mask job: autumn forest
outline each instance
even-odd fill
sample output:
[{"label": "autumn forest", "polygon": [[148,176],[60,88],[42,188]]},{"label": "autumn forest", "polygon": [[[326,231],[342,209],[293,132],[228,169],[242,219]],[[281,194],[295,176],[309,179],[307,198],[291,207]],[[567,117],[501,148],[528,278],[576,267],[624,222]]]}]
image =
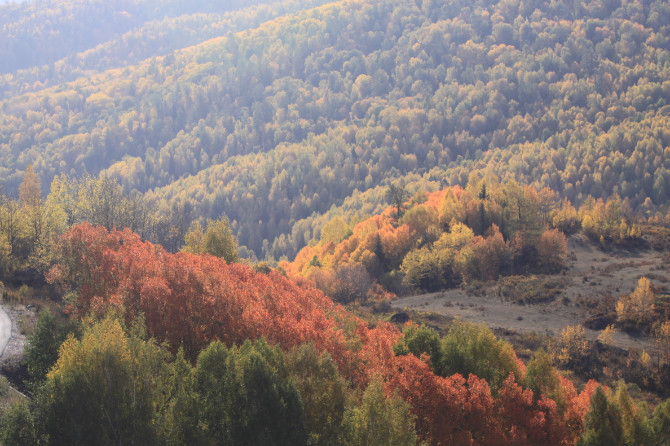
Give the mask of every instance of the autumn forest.
[{"label": "autumn forest", "polygon": [[[12,322],[11,337],[0,359],[0,445],[483,445],[670,445],[670,4],[659,0],[492,0],[488,1],[390,0],[185,1],[169,0],[32,0],[21,3],[0,0],[0,304]],[[514,319],[492,313],[503,307]],[[541,326],[550,316],[561,325]]]}]

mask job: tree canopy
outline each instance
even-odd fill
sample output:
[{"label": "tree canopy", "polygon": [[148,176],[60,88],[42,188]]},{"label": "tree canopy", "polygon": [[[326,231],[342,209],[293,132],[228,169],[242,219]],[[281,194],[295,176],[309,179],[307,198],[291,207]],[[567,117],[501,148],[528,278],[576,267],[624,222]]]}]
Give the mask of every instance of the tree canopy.
[{"label": "tree canopy", "polygon": [[[186,7],[162,1],[151,8],[139,1],[120,3],[131,17],[99,26],[99,39],[110,38],[106,29],[172,11],[165,19],[105,46],[56,62],[6,74],[1,84],[0,181],[8,194],[16,193],[30,163],[45,188],[56,175],[99,174],[118,180],[128,194],[135,190],[156,204],[156,213],[167,215],[176,208],[191,209],[198,218],[217,219],[226,214],[233,234],[259,258],[292,257],[321,231],[328,219],[320,218],[334,208],[355,215],[387,203],[382,184],[403,184],[412,193],[419,187],[433,191],[445,185],[467,185],[472,171],[551,189],[580,207],[590,195],[596,200],[619,196],[620,211],[644,218],[666,214],[670,187],[668,175],[669,38],[670,13],[664,1],[579,4],[561,1],[491,2],[486,4],[397,1],[374,2],[348,0],[306,10],[316,2],[274,3],[223,13],[221,8],[238,8],[239,2],[193,3],[193,8],[233,15],[208,20],[196,15],[174,19]],[[142,33],[155,37],[155,48],[138,50],[146,59],[106,55],[142,39]],[[173,29],[188,29],[197,45],[173,52]],[[9,4],[3,17],[14,25],[29,22],[27,7]],[[598,219],[586,223],[608,238],[625,230]],[[40,14],[61,18],[70,6],[54,0]],[[108,9],[86,1],[79,12],[97,17]],[[68,36],[55,31],[48,45],[33,45],[45,53]],[[87,76],[89,67],[99,63],[111,69]],[[512,214],[516,202],[509,202],[503,211]],[[484,212],[478,225],[488,226]]]}]

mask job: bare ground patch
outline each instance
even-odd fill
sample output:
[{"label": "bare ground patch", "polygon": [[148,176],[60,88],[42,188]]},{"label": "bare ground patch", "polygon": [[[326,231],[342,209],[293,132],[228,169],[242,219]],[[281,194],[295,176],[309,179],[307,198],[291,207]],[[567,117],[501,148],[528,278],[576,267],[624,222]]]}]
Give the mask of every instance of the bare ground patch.
[{"label": "bare ground patch", "polygon": [[[397,310],[405,308],[416,311],[427,311],[472,322],[483,322],[493,329],[503,329],[554,336],[559,334],[566,326],[579,324],[600,310],[599,306],[611,306],[618,296],[633,291],[640,276],[647,276],[657,286],[662,286],[670,280],[670,274],[662,253],[652,249],[604,251],[579,234],[569,238],[569,257],[565,274],[553,276],[558,280],[564,280],[564,285],[559,294],[551,300],[520,305],[501,295],[497,283],[484,284],[476,293],[468,293],[462,289],[455,289],[434,293],[405,297],[394,300],[390,305]],[[613,339],[613,346],[628,349],[650,350],[654,347],[645,336],[636,337],[618,330]],[[587,336],[594,341],[600,332],[586,329]]]},{"label": "bare ground patch", "polygon": [[0,373],[6,377],[12,385],[16,387],[21,391],[25,392],[24,383],[28,377],[25,365],[25,357],[24,350],[27,340],[27,335],[31,332],[36,322],[37,314],[34,305],[14,304],[2,306],[12,320],[11,335],[9,341],[4,351],[0,357]]}]

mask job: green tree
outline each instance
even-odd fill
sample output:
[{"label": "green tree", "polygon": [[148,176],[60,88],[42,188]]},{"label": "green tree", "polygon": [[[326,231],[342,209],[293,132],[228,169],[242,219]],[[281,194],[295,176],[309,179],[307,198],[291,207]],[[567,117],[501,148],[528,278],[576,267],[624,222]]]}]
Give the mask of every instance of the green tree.
[{"label": "green tree", "polygon": [[162,391],[160,378],[162,362],[155,360],[162,350],[152,342],[129,338],[116,318],[108,316],[100,321],[88,326],[84,331],[80,341],[71,336],[62,345],[57,363],[48,374],[46,383],[39,391],[37,420],[38,432],[47,436],[49,445],[73,445],[152,444],[155,439],[154,420],[156,395]]},{"label": "green tree", "polygon": [[205,252],[204,247],[204,237],[205,233],[201,223],[196,220],[191,225],[188,231],[184,237],[184,245],[181,249],[182,252],[187,252],[197,254],[201,254]]},{"label": "green tree", "polygon": [[430,358],[430,362],[433,372],[444,377],[443,364],[443,355],[441,339],[438,333],[434,330],[424,325],[419,326],[413,324],[405,327],[402,338],[393,348],[395,355],[402,355],[410,353],[419,358],[423,354],[427,354]]},{"label": "green tree", "polygon": [[430,248],[425,246],[419,249],[410,251],[404,258],[401,267],[403,274],[403,283],[411,287],[420,289],[428,292],[440,290],[455,285],[457,280],[453,270],[453,252],[447,249],[442,249]]},{"label": "green tree", "polygon": [[345,426],[347,438],[347,445],[354,446],[414,446],[417,442],[417,436],[415,430],[414,416],[410,413],[409,405],[396,394],[390,397],[386,396],[382,382],[376,378],[368,386],[363,395],[361,406],[349,409],[345,414]]},{"label": "green tree", "polygon": [[499,389],[511,373],[520,379],[516,356],[510,344],[496,337],[492,331],[484,325],[468,323],[460,321],[454,321],[448,333],[443,339],[442,369],[445,376],[457,373],[467,376],[471,373],[486,380],[494,393]]},{"label": "green tree", "polygon": [[348,403],[349,393],[347,382],[340,374],[336,363],[328,353],[319,353],[312,343],[305,343],[289,351],[286,358],[288,370],[294,378],[296,386],[301,395],[305,416],[305,423],[309,436],[307,444],[311,446],[332,446],[341,445],[343,441],[343,416]]},{"label": "green tree", "polygon": [[260,340],[253,343],[247,340],[240,348],[233,346],[230,350],[217,340],[199,354],[195,374],[195,386],[199,408],[199,423],[203,428],[203,440],[205,445],[257,445],[261,444],[288,445],[307,445],[307,432],[304,425],[300,395],[294,383],[290,380],[283,362],[283,355],[278,348],[269,346],[265,341]]},{"label": "green tree", "polygon": [[59,349],[61,345],[67,338],[69,334],[75,332],[76,328],[74,324],[61,320],[48,309],[45,309],[40,312],[34,329],[28,339],[28,343],[25,350],[26,356],[26,363],[32,386],[36,388],[45,381],[47,374],[56,363],[59,356]]},{"label": "green tree", "polygon": [[651,446],[655,444],[653,440],[654,432],[652,427],[649,422],[647,407],[643,405],[639,405],[634,402],[628,393],[626,384],[623,382],[619,382],[616,392],[614,396],[614,400],[621,412],[625,443],[628,446]]},{"label": "green tree", "polygon": [[654,439],[657,445],[670,446],[670,399],[667,399],[655,407],[651,422],[654,432]]},{"label": "green tree", "polygon": [[[233,445],[252,446],[263,444],[298,446],[307,444],[307,431],[304,425],[303,408],[300,395],[293,381],[289,380],[280,364],[270,364],[283,355],[275,348],[271,348],[261,340],[254,345],[247,341],[240,349],[235,371],[240,393],[240,404],[232,407],[232,418],[242,423],[233,423]],[[268,353],[276,358],[268,358]]]},{"label": "green tree", "polygon": [[321,231],[321,235],[320,239],[321,243],[325,243],[332,242],[336,244],[345,239],[351,232],[349,226],[341,216],[336,216],[328,221]]},{"label": "green tree", "polygon": [[[229,357],[230,353],[223,343],[214,341],[199,354],[196,368],[194,372],[195,390],[199,404],[199,411],[197,423],[201,424],[203,431],[203,444],[212,444],[223,445],[232,444],[231,424],[235,421],[240,422],[242,420],[233,420],[231,414],[231,405],[239,403],[233,400],[237,392],[234,371],[234,365]],[[183,404],[180,410],[190,409],[189,404]],[[187,415],[182,412],[178,415],[183,419],[188,420]],[[185,393],[184,397],[189,398]]]},{"label": "green tree", "polygon": [[592,395],[590,404],[590,408],[585,421],[585,431],[579,446],[624,446],[624,432],[622,424],[621,413],[618,407],[610,402],[603,388],[599,386]]},{"label": "green tree", "polygon": [[169,370],[165,396],[166,400],[162,407],[158,429],[159,443],[171,446],[186,445],[197,445],[204,444],[202,427],[199,423],[199,408],[201,403],[195,390],[195,380],[194,371],[191,365],[184,357],[184,352],[181,347],[177,353],[175,360],[168,366]]},{"label": "green tree", "polygon": [[17,402],[3,412],[0,418],[0,444],[7,446],[30,446],[37,445],[37,437],[35,429],[33,416],[29,409],[27,402]]},{"label": "green tree", "polygon": [[533,391],[535,397],[539,399],[541,395],[548,397],[555,401],[558,407],[559,413],[563,414],[567,406],[567,402],[563,393],[558,370],[553,367],[551,357],[543,348],[536,352],[527,366],[524,382],[526,386]]},{"label": "green tree", "polygon": [[208,253],[217,257],[224,258],[228,264],[237,261],[238,257],[238,242],[232,232],[227,218],[224,217],[218,220],[208,222],[206,231],[205,232],[199,222],[193,223],[190,230],[185,236],[185,244],[181,251],[199,254]]}]

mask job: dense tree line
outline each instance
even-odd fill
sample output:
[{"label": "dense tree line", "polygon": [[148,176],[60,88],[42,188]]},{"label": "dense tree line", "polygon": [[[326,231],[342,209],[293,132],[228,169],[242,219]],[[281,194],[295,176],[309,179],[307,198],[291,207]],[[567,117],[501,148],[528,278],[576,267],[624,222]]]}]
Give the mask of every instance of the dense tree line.
[{"label": "dense tree line", "polygon": [[[29,59],[35,66],[27,65],[18,70],[11,69],[10,65],[3,66],[6,72],[1,74],[0,99],[31,91],[38,91],[50,86],[56,85],[110,69],[126,67],[152,57],[166,55],[174,51],[214,38],[256,27],[273,18],[319,5],[323,1],[297,0],[278,3],[266,2],[212,2],[206,3],[194,2],[168,12],[153,4],[154,13],[134,17],[138,25],[126,30],[122,24],[112,22],[111,27],[120,26],[103,35],[100,42],[91,41],[85,30],[75,36],[76,42],[64,43],[59,52],[49,52],[50,46],[55,44],[52,39],[47,46],[37,45],[29,48],[28,52],[15,55],[23,60]],[[30,40],[41,41],[51,22],[32,16],[36,26],[31,30],[22,27],[28,19],[23,17],[18,24],[6,25],[7,29],[21,28],[20,34],[28,34]],[[84,25],[92,27],[106,19],[103,8],[92,12],[90,3],[80,2],[72,6],[83,10],[76,12],[77,17],[92,14]],[[15,36],[4,35],[7,52],[13,47],[16,52],[23,43],[14,43]],[[61,16],[64,11],[56,7],[50,11],[54,18]],[[31,10],[24,10],[22,14],[36,13]],[[123,16],[129,14],[127,10],[117,14]],[[57,60],[53,58],[59,55],[63,58]],[[50,39],[55,38],[51,29]]]},{"label": "dense tree line", "polygon": [[[22,401],[3,411],[0,420],[0,439],[7,445],[114,444],[139,441],[143,444],[242,445],[266,444],[291,445],[415,445],[420,437],[430,438],[432,444],[546,444],[623,445],[667,445],[670,401],[659,404],[652,413],[629,396],[626,385],[620,382],[615,392],[590,381],[579,395],[570,382],[553,368],[547,354],[540,350],[526,367],[519,363],[509,345],[495,338],[491,332],[480,326],[458,324],[443,340],[427,327],[408,326],[395,348],[399,362],[422,355],[434,371],[446,366],[464,373],[511,374],[487,392],[486,384],[470,374],[467,391],[448,395],[464,406],[450,416],[475,416],[479,419],[441,419],[441,430],[416,417],[416,410],[400,396],[412,398],[399,380],[388,377],[396,391],[389,393],[379,375],[359,390],[351,385],[328,353],[321,353],[309,342],[285,351],[260,339],[229,347],[216,340],[202,350],[193,364],[185,359],[181,350],[174,355],[145,334],[140,320],[126,328],[115,316],[109,315],[99,319],[87,319],[80,334],[67,337],[40,385],[35,387],[33,402]],[[43,325],[33,334],[33,339],[51,334]],[[425,394],[422,407],[443,395]],[[478,429],[463,432],[458,425]],[[423,368],[423,380],[432,375]],[[520,379],[523,387],[513,382]]]},{"label": "dense tree line", "polygon": [[384,211],[367,219],[348,222],[338,215],[323,225],[319,240],[302,249],[293,262],[280,262],[281,267],[289,273],[310,278],[324,292],[339,302],[362,301],[380,296],[378,284],[395,293],[420,290],[435,291],[478,281],[497,280],[500,276],[534,273],[556,273],[562,270],[567,253],[567,235],[580,230],[595,241],[605,245],[638,239],[641,230],[625,218],[620,198],[613,197],[606,202],[589,198],[578,211],[565,199],[561,200],[555,191],[520,185],[513,181],[500,183],[495,177],[481,178],[473,173],[465,189],[455,186],[427,194],[419,190],[411,199],[402,186],[393,185],[387,190],[395,203]]},{"label": "dense tree line", "polygon": [[[199,25],[217,28],[226,12],[270,3],[262,0],[246,1],[233,0],[208,2],[203,1],[183,2],[168,0],[153,2],[130,0],[108,3],[92,0],[73,3],[59,0],[36,2],[12,2],[0,5],[0,56],[3,61],[2,74],[33,67],[49,66],[53,71],[55,62],[62,59],[76,67],[82,62],[73,57],[88,50],[105,54],[97,46],[119,38],[115,57],[119,58],[121,50],[127,54],[119,62],[127,63],[140,61],[142,55],[148,57],[199,42],[220,35],[211,29],[195,33],[194,27]],[[142,45],[150,44],[149,51],[142,47],[125,46],[134,40],[139,41],[133,34],[137,32],[137,28],[149,23],[148,28],[141,34]],[[195,39],[184,34],[178,36],[185,39],[177,44],[169,41],[176,36],[171,34],[173,26],[199,35]],[[171,25],[161,33],[154,27],[161,21]],[[186,22],[165,21],[165,18],[183,17]],[[88,64],[88,68],[96,68]],[[135,49],[138,53],[132,54]]]},{"label": "dense tree line", "polygon": [[300,285],[275,272],[255,272],[249,266],[229,264],[210,255],[171,254],[130,232],[80,225],[68,230],[60,240],[49,279],[68,293],[72,320],[66,323],[46,312],[41,314],[27,351],[33,399],[3,410],[0,416],[0,437],[4,444],[116,444],[120,443],[169,444],[414,445],[420,440],[430,444],[529,445],[601,444],[609,437],[621,444],[667,444],[668,402],[659,404],[653,413],[631,399],[622,383],[614,393],[592,381],[580,392],[552,366],[551,357],[540,349],[526,365],[518,359],[512,347],[485,327],[456,321],[444,338],[425,326],[406,324],[403,331],[382,322],[372,327],[306,284]]},{"label": "dense tree line", "polygon": [[[359,191],[369,191],[391,178],[406,177],[428,182],[466,185],[472,169],[525,183],[550,187],[578,205],[590,195],[599,200],[618,193],[624,206],[645,217],[665,208],[670,191],[667,169],[669,81],[667,71],[670,12],[664,2],[525,2],[461,3],[391,1],[370,3],[353,1],[324,6],[170,55],[3,101],[0,122],[0,149],[5,169],[0,174],[7,190],[16,190],[29,161],[46,185],[55,174],[104,171],[129,190],[149,191],[162,209],[189,202],[203,218],[228,217],[235,234],[260,257],[291,256],[321,230],[319,216]],[[371,194],[375,206],[385,197]],[[295,222],[303,224],[292,233]]]},{"label": "dense tree line", "polygon": [[69,177],[65,174],[55,177],[45,198],[42,193],[41,181],[29,165],[20,186],[18,199],[0,193],[0,278],[15,283],[17,271],[31,271],[23,282],[35,284],[40,281],[53,259],[53,249],[56,238],[73,225],[83,222],[101,226],[110,230],[114,228],[128,228],[138,233],[142,237],[162,244],[173,251],[184,245],[193,252],[209,252],[219,256],[224,248],[228,259],[237,257],[237,242],[223,220],[211,224],[212,229],[202,234],[202,241],[187,231],[195,218],[188,208],[176,208],[168,214],[157,215],[155,205],[136,191],[130,194],[126,193],[117,181],[105,176],[99,177],[86,176],[79,179]]},{"label": "dense tree line", "polygon": [[344,310],[313,287],[297,284],[275,272],[255,272],[248,266],[231,264],[209,255],[171,254],[130,232],[80,225],[68,230],[60,240],[49,280],[68,294],[69,311],[79,323],[63,325],[44,312],[32,337],[28,357],[35,397],[31,403],[3,412],[0,434],[6,439],[20,437],[25,444],[88,444],[94,438],[103,445],[137,441],[146,444],[389,444],[415,444],[417,438],[437,445],[458,444],[504,445],[523,444],[572,444],[582,435],[595,382],[579,392],[549,364],[531,362],[526,368],[508,344],[498,340],[487,328],[457,323],[443,340],[430,329],[408,325],[403,332],[383,322],[373,327]]}]

